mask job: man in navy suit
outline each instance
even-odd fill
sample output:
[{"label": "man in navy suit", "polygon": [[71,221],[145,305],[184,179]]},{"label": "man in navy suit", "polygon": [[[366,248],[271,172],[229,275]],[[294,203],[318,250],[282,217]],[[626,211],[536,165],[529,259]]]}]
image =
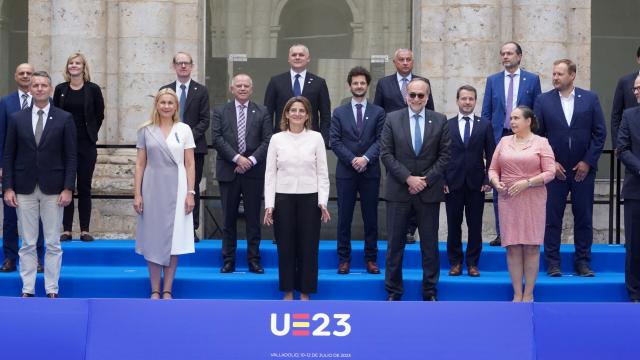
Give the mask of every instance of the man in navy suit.
[{"label": "man in navy suit", "polygon": [[468,242],[466,252],[467,275],[474,277],[480,276],[478,265],[480,255],[482,248],[482,221],[485,193],[490,187],[487,175],[495,146],[494,137],[491,123],[478,117],[473,114],[477,97],[477,92],[475,88],[469,85],[463,85],[458,90],[456,95],[459,114],[448,120],[449,132],[451,139],[451,159],[448,163],[444,174],[445,182],[444,187],[448,227],[447,252],[451,267],[449,272],[449,276],[457,276],[462,274],[463,253],[462,246],[462,233],[461,229],[464,212],[468,229]]},{"label": "man in navy suit", "polygon": [[[510,127],[510,115],[512,110],[518,106],[522,105],[533,108],[536,97],[541,93],[540,78],[535,74],[525,71],[520,68],[522,57],[522,48],[517,42],[507,42],[502,47],[500,53],[504,70],[492,75],[487,78],[481,115],[482,119],[489,121],[493,128],[495,144],[499,143],[501,137],[512,134]],[[490,242],[490,246],[500,246],[500,230],[498,212],[498,194],[494,190],[493,195],[496,230],[497,237]]]},{"label": "man in navy suit", "polygon": [[195,206],[193,212],[194,236],[194,242],[200,242],[196,232],[199,227],[200,213],[200,183],[203,175],[204,159],[208,151],[206,137],[206,132],[209,127],[210,121],[210,115],[209,94],[206,86],[197,82],[191,78],[191,75],[194,64],[191,55],[185,52],[177,52],[173,59],[173,67],[176,74],[177,80],[160,88],[169,88],[176,92],[180,103],[179,108],[181,121],[190,126],[192,131],[196,147],[194,150],[195,172],[195,184],[194,193]]},{"label": "man in navy suit", "polygon": [[[624,216],[626,256],[625,273],[625,283],[631,302],[640,302],[640,106],[624,110],[617,140],[619,156],[625,167],[625,177],[621,195],[624,199]],[[633,91],[637,103],[640,103],[640,75],[634,80]]]},{"label": "man in navy suit", "polygon": [[222,273],[230,273],[235,271],[235,264],[237,244],[237,230],[238,208],[241,198],[244,203],[244,213],[246,221],[247,255],[248,271],[260,274],[265,272],[260,263],[259,247],[261,238],[260,214],[264,183],[266,155],[272,131],[271,117],[266,108],[249,100],[253,90],[252,78],[245,74],[238,74],[232,80],[230,91],[234,96],[234,100],[214,109],[212,132],[213,145],[217,152],[216,163],[216,175],[219,185],[224,216],[222,256],[223,260]]},{"label": "man in navy suit", "polygon": [[379,150],[379,141],[386,114],[382,108],[367,102],[366,96],[371,77],[369,71],[362,67],[358,66],[351,69],[346,79],[353,97],[350,102],[335,109],[331,120],[330,135],[331,146],[337,157],[336,170],[336,183],[338,202],[337,250],[339,258],[338,274],[346,274],[350,273],[351,251],[351,226],[357,193],[359,193],[361,209],[364,224],[365,242],[364,253],[367,272],[374,274],[381,273],[377,264],[377,245],[378,233],[377,218],[380,177]]},{"label": "man in navy suit", "polygon": [[[614,95],[611,114],[611,137],[613,149],[617,149],[617,136],[623,112],[629,108],[639,106],[633,91],[634,83],[639,74],[639,71],[635,71],[620,78],[617,84]],[[640,63],[640,47],[638,47],[636,54],[636,60],[639,65]]]},{"label": "man in navy suit", "polygon": [[[0,182],[2,177],[3,159],[3,152],[8,119],[9,115],[31,106],[32,98],[29,88],[33,71],[33,65],[24,63],[17,66],[15,73],[14,78],[18,87],[17,91],[11,93],[0,100]],[[18,236],[17,217],[15,208],[8,206],[4,203],[3,236],[3,245],[4,261],[0,268],[0,272],[11,272],[16,271],[16,266],[18,255]],[[43,239],[42,232],[40,230],[37,243],[38,263],[38,272],[44,272],[41,261],[43,254]]]},{"label": "man in navy suit", "polygon": [[17,214],[21,225],[23,241],[19,251],[20,261],[20,274],[23,282],[22,297],[33,297],[35,293],[35,284],[37,263],[36,244],[38,233],[38,221],[42,220],[46,249],[44,266],[45,290],[48,298],[58,298],[58,285],[62,256],[60,241],[63,208],[70,203],[75,184],[76,164],[76,129],[72,115],[50,104],[49,99],[52,90],[50,76],[45,72],[33,72],[30,88],[33,99],[33,106],[11,115],[8,124],[4,152],[4,175],[3,179],[4,203],[17,209]]},{"label": "man in navy suit", "polygon": [[[413,50],[400,48],[395,51],[393,61],[395,67],[397,71],[394,74],[384,77],[377,82],[374,100],[374,104],[383,108],[387,114],[407,107],[406,96],[407,98],[407,92],[406,88],[408,84],[416,75],[412,73],[414,63]],[[409,219],[407,231],[407,243],[415,243],[415,239],[414,235],[417,228],[415,213],[411,212],[409,215]],[[431,91],[429,91],[429,96],[425,107],[430,110],[434,110],[434,103]],[[427,85],[431,88],[429,80],[425,78]]]},{"label": "man in navy suit", "polygon": [[387,301],[399,301],[404,291],[403,286],[402,267],[406,238],[408,215],[411,210],[415,211],[421,237],[420,244],[423,272],[422,291],[423,301],[437,301],[437,285],[439,278],[439,262],[438,235],[440,202],[444,201],[443,178],[446,165],[451,157],[449,132],[446,117],[442,114],[434,112],[425,108],[430,90],[425,79],[416,77],[407,86],[407,99],[408,107],[388,114],[381,134],[380,157],[387,171],[385,186],[385,198],[387,202],[387,212],[388,248],[386,258],[385,288],[388,293]]},{"label": "man in navy suit", "polygon": [[273,119],[274,133],[281,131],[279,126],[284,106],[288,100],[294,96],[304,96],[309,100],[311,107],[312,129],[321,133],[327,148],[329,144],[329,131],[331,115],[330,99],[326,81],[322,78],[307,71],[307,66],[311,60],[308,48],[301,44],[295,44],[289,48],[288,62],[291,67],[289,71],[272,77],[267,86],[264,99],[264,103]]},{"label": "man in navy suit", "polygon": [[553,83],[554,89],[539,96],[536,101],[534,109],[539,125],[539,134],[548,138],[556,160],[556,178],[547,185],[546,225],[544,243],[544,255],[547,265],[547,274],[554,277],[561,276],[560,253],[562,222],[565,210],[567,195],[571,192],[572,211],[574,218],[574,241],[575,245],[574,268],[579,276],[592,277],[595,273],[590,269],[591,248],[593,237],[592,223],[594,187],[598,161],[602,151],[606,137],[604,117],[598,97],[595,93],[574,86],[577,67],[575,63],[568,59],[561,59],[554,62],[553,71]]}]

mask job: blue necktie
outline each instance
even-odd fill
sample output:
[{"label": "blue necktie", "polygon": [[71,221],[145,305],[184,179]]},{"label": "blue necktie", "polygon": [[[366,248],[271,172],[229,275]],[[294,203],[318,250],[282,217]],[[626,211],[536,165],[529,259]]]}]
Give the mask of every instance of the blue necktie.
[{"label": "blue necktie", "polygon": [[464,133],[463,140],[465,145],[467,147],[470,136],[470,117],[466,116],[464,116],[463,119],[465,120]]},{"label": "blue necktie", "polygon": [[414,146],[414,150],[417,156],[419,154],[422,144],[422,135],[420,129],[419,119],[421,118],[420,114],[414,114],[413,116],[415,120],[415,129]]},{"label": "blue necktie", "polygon": [[356,104],[357,113],[356,126],[358,133],[358,135],[361,135],[363,128],[363,118],[362,109],[363,105],[361,104]]},{"label": "blue necktie", "polygon": [[184,114],[186,102],[186,86],[183,84],[180,85],[181,91],[181,93],[179,101],[179,105],[180,111],[179,109],[180,120],[184,122]]},{"label": "blue necktie", "polygon": [[301,76],[300,74],[296,74],[295,77],[295,79],[293,87],[293,92],[294,96],[301,96],[301,89],[299,79]]}]

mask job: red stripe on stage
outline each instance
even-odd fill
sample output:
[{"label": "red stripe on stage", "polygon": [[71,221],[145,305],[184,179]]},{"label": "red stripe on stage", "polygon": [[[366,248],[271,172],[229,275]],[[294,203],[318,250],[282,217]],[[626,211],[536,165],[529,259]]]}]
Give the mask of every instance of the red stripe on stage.
[{"label": "red stripe on stage", "polygon": [[308,313],[294,313],[293,315],[293,319],[308,319],[310,318],[310,314]]},{"label": "red stripe on stage", "polygon": [[310,333],[309,330],[293,330],[293,336],[309,336]]}]

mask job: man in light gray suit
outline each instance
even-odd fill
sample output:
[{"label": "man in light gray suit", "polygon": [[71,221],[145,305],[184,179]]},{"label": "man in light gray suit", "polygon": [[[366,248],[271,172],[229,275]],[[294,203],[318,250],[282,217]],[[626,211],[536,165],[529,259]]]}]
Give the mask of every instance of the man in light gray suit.
[{"label": "man in light gray suit", "polygon": [[451,156],[450,149],[450,140],[446,116],[424,108],[431,92],[426,79],[414,77],[407,87],[407,101],[408,107],[388,114],[381,136],[381,159],[387,170],[385,189],[385,197],[387,201],[387,228],[389,233],[386,260],[385,287],[390,301],[400,300],[403,293],[402,274],[402,261],[406,240],[407,216],[412,209],[416,212],[419,232],[421,238],[420,245],[422,257],[423,274],[422,295],[425,301],[437,301],[437,284],[439,277],[438,231],[440,202],[444,201],[444,186],[443,175],[445,167]]}]

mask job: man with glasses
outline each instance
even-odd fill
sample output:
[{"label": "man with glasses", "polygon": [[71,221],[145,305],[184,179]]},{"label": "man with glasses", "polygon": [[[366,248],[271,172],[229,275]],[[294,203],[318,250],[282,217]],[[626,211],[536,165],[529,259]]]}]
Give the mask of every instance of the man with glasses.
[{"label": "man with glasses", "polygon": [[389,234],[386,259],[385,288],[388,293],[387,301],[399,301],[403,295],[402,262],[404,253],[408,215],[411,210],[415,211],[421,238],[420,244],[423,270],[422,295],[424,301],[436,301],[439,276],[439,259],[438,238],[440,202],[444,201],[444,175],[445,167],[451,156],[449,132],[445,115],[426,109],[430,89],[426,79],[414,77],[407,86],[407,98],[408,107],[388,114],[381,136],[381,159],[387,170],[385,189],[385,198],[387,202],[387,228]]},{"label": "man with glasses", "polygon": [[[623,113],[626,109],[638,106],[638,103],[632,89],[634,87],[634,83],[639,74],[638,69],[630,74],[627,75],[620,78],[617,84],[612,104],[611,119],[611,134],[612,146],[615,151],[617,148],[617,140],[618,128],[619,128]],[[640,65],[640,47],[638,47],[636,54],[636,62]]]},{"label": "man with glasses", "polygon": [[194,64],[191,55],[185,52],[178,52],[173,59],[173,68],[176,72],[177,80],[160,88],[169,88],[175,91],[179,100],[179,110],[180,120],[191,127],[196,147],[194,152],[195,168],[195,184],[194,193],[195,206],[193,211],[194,237],[195,242],[200,241],[195,231],[199,228],[200,196],[200,184],[203,173],[204,159],[207,153],[206,131],[209,127],[210,121],[210,115],[209,94],[206,86],[197,82],[191,78],[191,75]]},{"label": "man with glasses", "polygon": [[[27,63],[24,63],[17,66],[14,76],[15,81],[18,87],[17,91],[11,93],[0,100],[0,182],[2,178],[3,161],[5,137],[9,115],[32,106],[32,96],[29,89],[31,81],[31,77],[34,71],[33,66]],[[3,235],[3,246],[4,260],[0,268],[0,272],[11,272],[16,271],[16,265],[18,257],[18,230],[16,209],[4,204]],[[43,238],[41,223],[37,243],[37,254],[38,261],[37,268],[37,272],[42,273],[44,270],[42,264],[42,259],[44,251],[43,246]]]},{"label": "man with glasses", "polygon": [[[509,123],[511,111],[518,106],[524,105],[533,108],[536,97],[541,94],[540,78],[536,75],[520,68],[522,57],[522,48],[517,42],[507,42],[502,46],[500,54],[504,70],[492,75],[487,78],[481,114],[482,119],[487,120],[492,123],[494,134],[495,144],[499,143],[501,137],[512,134]],[[496,238],[490,242],[490,246],[501,246],[498,212],[498,200],[497,191],[493,191],[493,198],[496,229]]]}]

